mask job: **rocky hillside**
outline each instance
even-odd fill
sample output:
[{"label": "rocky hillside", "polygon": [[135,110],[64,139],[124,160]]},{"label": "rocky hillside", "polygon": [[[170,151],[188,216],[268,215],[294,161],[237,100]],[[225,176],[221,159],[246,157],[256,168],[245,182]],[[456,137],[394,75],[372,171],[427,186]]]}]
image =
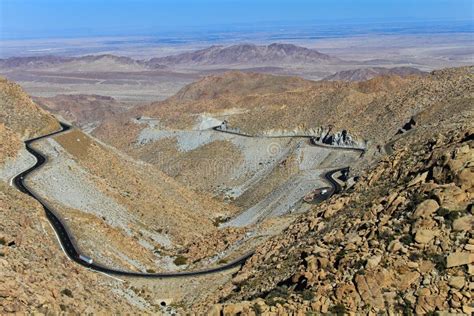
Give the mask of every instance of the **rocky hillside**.
[{"label": "rocky hillside", "polygon": [[[426,120],[446,110],[445,103],[456,103],[456,111],[463,111],[470,108],[473,96],[473,67],[466,67],[433,72],[426,76],[412,76],[405,78],[397,76],[380,77],[361,82],[314,82],[293,78],[258,74],[236,73],[232,72],[205,78],[183,89],[175,96],[165,101],[139,107],[121,116],[106,121],[95,131],[95,135],[119,148],[127,150],[134,145],[141,130],[147,126],[132,124],[130,119],[142,116],[152,118],[164,129],[193,129],[199,126],[204,116],[218,121],[228,120],[228,126],[249,134],[302,133],[308,134],[315,133],[321,128],[337,131],[346,130],[361,141],[370,141],[374,146],[385,144],[407,122],[413,117],[425,111]],[[123,126],[129,126],[124,134]]]},{"label": "rocky hillside", "polygon": [[80,94],[76,95],[58,95],[54,97],[33,97],[34,101],[41,107],[49,112],[60,116],[69,122],[86,130],[91,130],[102,121],[119,113],[126,111],[129,107],[111,97],[96,95],[89,95]]},{"label": "rocky hillside", "polygon": [[[299,209],[299,200],[317,185],[323,186],[318,175],[326,168],[351,167],[356,174],[381,156],[390,146],[386,147],[410,121],[418,126],[448,118],[454,113],[467,113],[472,107],[473,75],[469,67],[435,72],[427,76],[402,78],[398,76],[374,78],[368,81],[353,83],[308,81],[296,78],[231,72],[220,76],[207,77],[185,88],[175,96],[165,101],[139,107],[106,121],[94,131],[94,135],[137,159],[151,163],[182,184],[192,189],[211,194],[240,208],[241,212],[238,217],[229,221],[229,225],[243,226],[257,223],[265,218],[290,213]],[[290,136],[313,135],[324,143],[368,148],[362,159],[355,153],[314,148],[305,138],[271,138],[275,136]],[[245,137],[213,131],[211,127],[219,125],[226,120],[226,130],[260,137]]]},{"label": "rocky hillside", "polygon": [[[266,240],[235,278],[214,295],[204,296],[193,307],[199,312],[232,314],[266,312],[283,314],[333,312],[374,313],[390,309],[394,312],[412,311],[426,313],[436,310],[470,313],[469,282],[472,258],[472,141],[473,67],[436,71],[425,76],[383,76],[360,82],[315,82],[285,77],[232,73],[206,78],[186,88],[168,100],[140,107],[121,115],[118,120],[108,120],[95,131],[97,135],[134,156],[157,165],[182,183],[225,194],[231,204],[243,207],[244,211],[224,224],[241,227],[253,222],[246,219],[274,213],[281,217],[246,226],[250,232],[260,238],[256,244]],[[301,183],[322,187],[318,180],[320,170],[336,168],[338,165],[351,165],[351,170],[362,175],[354,188],[316,207],[294,203],[291,196],[309,189]],[[358,145],[362,139],[369,150],[362,157],[309,146],[306,139],[272,139],[267,136],[312,134],[331,130],[334,135],[351,135]],[[226,130],[266,137],[256,138],[218,133],[209,129],[225,121]],[[313,208],[282,232],[277,229],[305,210]],[[208,173],[204,162],[210,157],[222,168]],[[208,310],[209,302],[222,303]],[[249,177],[235,184],[244,175]]]},{"label": "rocky hillside", "polygon": [[[135,238],[139,236],[155,247],[170,248],[178,245],[182,245],[195,238],[216,229],[213,223],[213,219],[230,211],[228,207],[215,201],[205,194],[197,194],[187,189],[152,166],[132,159],[99,142],[78,130],[74,130],[68,133],[56,136],[53,141],[43,142],[44,149],[51,152],[58,151],[62,153],[61,157],[52,159],[58,163],[47,168],[43,178],[39,174],[36,183],[38,190],[50,192],[46,194],[58,200],[65,205],[87,213],[91,212],[100,219],[101,215],[107,217],[106,223],[114,227],[123,229],[125,234]],[[85,210],[81,209],[79,201],[83,198],[76,193],[82,191],[84,195],[101,192],[108,198],[116,204],[123,214],[117,214],[113,207],[106,207],[107,199],[94,206],[90,203],[84,204]],[[52,182],[57,177],[54,173],[72,177],[77,173],[76,180],[84,176],[89,180],[82,183],[74,181],[67,181],[69,188],[61,194],[52,191],[46,186],[56,186]],[[85,186],[90,182],[98,191],[89,193]],[[172,240],[168,243],[160,241],[160,237],[166,240]],[[73,187],[76,183],[81,187]]]},{"label": "rocky hillside", "polygon": [[13,161],[18,158],[24,147],[22,141],[31,138],[53,132],[60,129],[60,125],[52,115],[38,107],[22,89],[19,85],[0,77],[0,167],[9,161]]},{"label": "rocky hillside", "polygon": [[137,309],[126,298],[124,290],[120,289],[120,283],[97,274],[93,274],[73,263],[65,257],[56,241],[56,237],[47,222],[42,208],[37,202],[4,183],[0,181],[0,280],[0,314],[4,315],[12,313],[29,314],[35,313],[46,314],[75,313],[121,313],[125,311],[131,313]]},{"label": "rocky hillside", "polygon": [[295,65],[317,63],[327,63],[340,61],[339,59],[319,52],[315,50],[290,44],[273,43],[269,45],[241,44],[224,47],[225,46],[213,46],[200,50],[159,58],[152,58],[147,64],[167,65],[171,66],[182,65],[190,66],[195,65],[232,65],[236,64],[259,65],[273,65],[290,64]]},{"label": "rocky hillside", "polygon": [[[103,254],[110,248],[91,247],[97,251],[96,255],[112,261],[119,266],[124,263],[131,269],[141,269],[150,264],[152,269],[163,269],[153,258],[157,255],[152,250],[156,248],[165,248],[174,254],[195,238],[216,230],[213,219],[234,212],[232,208],[214,201],[209,195],[195,193],[183,187],[151,165],[135,161],[76,129],[49,139],[39,141],[35,146],[48,155],[51,162],[34,175],[30,184],[42,196],[54,204],[64,217],[70,217],[73,212],[76,219],[71,225],[74,232],[77,224],[78,235],[83,237],[79,242],[86,249],[92,245],[91,239],[105,246],[111,245],[106,241],[111,238],[116,242],[112,251],[124,251],[120,254]],[[45,134],[59,129],[59,125],[52,115],[39,108],[18,86],[5,80],[0,94],[4,96],[1,100],[2,112],[0,123],[2,138],[9,139],[1,147],[5,164],[0,167],[0,178],[9,181],[12,176],[29,167],[31,157],[20,143],[20,139]],[[131,244],[136,245],[132,248],[136,253],[136,258],[130,261],[123,260],[124,254],[133,255],[127,248]],[[100,233],[94,233],[78,224],[86,221],[88,227],[101,226]],[[142,262],[139,264],[128,264],[131,262]]]},{"label": "rocky hillside", "polygon": [[[201,101],[228,97],[254,95],[271,94],[280,93],[303,88],[310,88],[314,82],[295,77],[281,76],[272,76],[256,73],[232,72],[227,72],[221,75],[207,76],[200,80],[181,89],[172,99],[180,102],[185,101]],[[143,107],[140,111],[147,108]]]},{"label": "rocky hillside", "polygon": [[[437,311],[471,314],[474,253],[473,210],[473,67],[441,70],[425,76],[383,76],[360,82],[315,82],[289,77],[233,72],[207,77],[187,87],[168,100],[134,108],[104,121],[93,133],[134,157],[130,157],[76,129],[34,144],[49,157],[49,163],[27,181],[37,192],[51,203],[72,232],[81,251],[100,264],[143,272],[200,268],[221,264],[256,246],[256,252],[238,273],[177,280],[117,280],[81,269],[63,256],[39,204],[7,185],[10,178],[33,163],[20,141],[58,129],[58,123],[51,115],[37,107],[18,86],[3,79],[0,86],[0,226],[0,280],[0,313],[158,313],[164,297],[178,297],[174,308],[210,315],[260,314],[351,313],[358,314],[383,312],[428,314]],[[325,171],[349,165],[361,175],[353,187],[317,205],[301,202],[301,198],[312,189],[328,185],[322,178]],[[363,144],[370,150],[365,153],[316,146],[304,137],[274,138],[270,136],[319,134],[323,141]],[[217,132],[210,128],[218,125],[244,135]]]},{"label": "rocky hillside", "polygon": [[[41,205],[31,198],[8,185],[7,181],[0,181],[0,280],[0,314],[19,313],[24,314],[39,313],[46,314],[103,312],[103,313],[132,312],[136,307],[121,295],[125,289],[116,288],[117,282],[88,272],[74,264],[64,256],[46,219]],[[59,129],[59,125],[53,117],[35,105],[19,86],[2,79],[0,83],[0,176],[3,176],[5,165],[19,158],[22,154],[22,139],[40,135]],[[9,164],[7,172],[13,167]]]},{"label": "rocky hillside", "polygon": [[14,159],[16,155],[19,151],[22,145],[18,135],[7,127],[2,123],[0,123],[0,164],[3,164],[6,160],[10,159]]},{"label": "rocky hillside", "polygon": [[474,174],[474,130],[472,125],[473,111],[468,115],[454,115],[448,119],[420,127],[397,142],[394,154],[386,157],[367,172],[351,191],[336,196],[316,207],[293,223],[286,231],[262,245],[231,282],[212,298],[205,298],[221,302],[207,312],[215,315],[259,314],[350,313],[361,314],[385,312],[397,314],[428,314],[438,311],[469,315],[474,312],[472,304],[472,280],[474,273],[474,216],[473,212]]},{"label": "rocky hillside", "polygon": [[[161,270],[198,269],[190,262],[174,261],[187,245],[207,233],[218,231],[212,219],[232,209],[203,194],[197,194],[183,187],[152,166],[136,161],[97,141],[78,130],[74,129],[57,136],[36,142],[33,146],[48,156],[48,163],[26,180],[28,184],[53,207],[55,212],[67,226],[81,252],[93,258],[95,262],[120,269],[152,272]],[[169,294],[154,290],[157,280],[151,286],[133,279],[122,280],[86,270],[70,261],[63,252],[40,204],[10,185],[10,178],[34,164],[34,158],[24,150],[22,140],[58,129],[60,125],[52,116],[35,105],[17,85],[3,80],[0,92],[0,202],[0,314],[15,313],[38,313],[49,314],[72,313],[129,313],[159,313],[164,294],[169,303]],[[218,264],[216,260],[205,260],[206,266]],[[190,295],[189,291],[182,291],[174,296]],[[215,253],[210,249],[209,257]]]},{"label": "rocky hillside", "polygon": [[341,71],[327,77],[322,80],[335,81],[335,80],[350,81],[366,81],[378,76],[386,76],[395,75],[403,77],[414,75],[422,75],[426,74],[426,73],[416,68],[410,67],[396,67],[392,68],[376,67],[372,67],[368,68],[362,68],[351,70]]},{"label": "rocky hillside", "polygon": [[24,93],[20,86],[3,78],[0,77],[0,123],[2,123],[12,131],[16,132],[20,138],[25,139],[49,133],[59,129],[59,125],[52,115],[40,109],[34,104],[29,96]]}]

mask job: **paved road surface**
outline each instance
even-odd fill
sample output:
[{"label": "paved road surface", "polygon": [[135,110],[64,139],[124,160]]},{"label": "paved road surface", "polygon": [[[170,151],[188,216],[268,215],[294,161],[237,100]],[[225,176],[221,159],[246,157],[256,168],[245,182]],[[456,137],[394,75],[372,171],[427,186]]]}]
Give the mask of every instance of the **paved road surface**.
[{"label": "paved road surface", "polygon": [[[138,277],[151,278],[171,278],[203,275],[221,272],[227,270],[243,265],[248,258],[253,255],[253,251],[246,254],[228,263],[218,267],[193,271],[168,272],[164,273],[147,273],[119,270],[106,267],[95,263],[91,260],[89,260],[79,252],[68,229],[56,214],[51,206],[26,185],[25,180],[30,173],[40,168],[47,162],[47,157],[36,150],[30,145],[37,141],[46,138],[68,131],[72,127],[61,122],[61,130],[25,141],[25,145],[28,152],[32,154],[36,159],[35,165],[17,175],[13,180],[13,184],[22,192],[29,195],[38,201],[44,208],[46,215],[59,239],[62,248],[68,257],[76,263],[92,270],[114,275]],[[327,172],[324,176],[327,181],[331,184],[331,188],[320,200],[328,199],[332,195],[341,191],[341,187],[338,182],[333,179],[332,175],[347,168],[341,168]],[[336,149],[364,151],[362,149],[341,147]],[[247,138],[253,136],[241,134]],[[290,137],[303,137],[301,136],[287,136]],[[217,131],[225,132],[218,129],[214,128]]]}]

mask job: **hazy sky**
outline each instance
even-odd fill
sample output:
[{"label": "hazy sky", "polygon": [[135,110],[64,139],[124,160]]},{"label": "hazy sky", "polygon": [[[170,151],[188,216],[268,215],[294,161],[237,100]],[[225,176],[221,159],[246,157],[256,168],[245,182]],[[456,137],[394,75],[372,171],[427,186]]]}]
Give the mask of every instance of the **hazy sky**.
[{"label": "hazy sky", "polygon": [[464,20],[473,19],[473,0],[192,0],[57,0],[0,0],[0,35],[4,38],[49,36],[53,37],[99,35],[131,35],[156,33],[170,31],[187,31],[195,27],[204,28],[217,25],[226,25],[230,26],[241,23],[256,25],[266,22],[317,22],[357,20],[382,21],[390,21],[403,19],[424,20],[433,19]]}]

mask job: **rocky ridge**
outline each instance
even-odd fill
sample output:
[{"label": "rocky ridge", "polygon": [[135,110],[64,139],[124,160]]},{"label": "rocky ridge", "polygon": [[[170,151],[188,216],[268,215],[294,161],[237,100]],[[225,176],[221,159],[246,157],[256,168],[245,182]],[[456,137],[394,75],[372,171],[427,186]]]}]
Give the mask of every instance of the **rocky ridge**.
[{"label": "rocky ridge", "polygon": [[60,116],[72,124],[82,128],[87,131],[93,130],[99,123],[105,119],[126,111],[129,107],[111,97],[96,95],[88,95],[80,94],[78,95],[57,95],[54,97],[34,97],[33,100],[42,108],[49,112]]},{"label": "rocky ridge", "polygon": [[[220,212],[227,208],[209,198],[195,194],[179,185],[151,166],[134,160],[84,134],[76,128],[66,133],[37,142],[34,146],[49,156],[49,163],[27,180],[30,186],[53,205],[58,216],[66,223],[82,253],[93,257],[94,261],[119,268],[152,272],[161,269],[180,269],[172,263],[177,251],[168,248],[175,247],[181,252],[186,240],[193,241],[195,236],[217,230],[211,219],[205,219],[213,208]],[[0,314],[16,313],[23,314],[76,314],[160,313],[164,296],[169,303],[168,294],[153,290],[156,283],[149,285],[134,279],[122,280],[86,270],[69,260],[62,250],[40,204],[8,184],[11,176],[31,166],[34,162],[24,148],[22,140],[48,132],[59,125],[53,116],[36,106],[16,84],[5,81],[5,85],[1,87],[3,115],[0,115],[0,213],[0,308]],[[178,215],[180,224],[169,224],[162,221],[177,220],[176,216],[156,216],[163,208],[171,212],[181,205]],[[174,245],[166,236],[171,228],[183,237]],[[113,227],[124,218],[134,217],[134,222],[122,229]],[[108,197],[109,208],[94,204],[100,195]],[[198,217],[199,204],[206,200],[211,204],[202,205],[202,216]],[[182,269],[194,269],[189,261]],[[152,227],[153,223],[162,222],[162,228]],[[193,214],[184,216],[187,209],[193,210]],[[106,209],[114,209],[113,217]],[[4,178],[3,168],[8,169]],[[143,203],[146,207],[139,206],[135,203]],[[197,282],[191,282],[195,290]],[[82,194],[93,191],[92,195]]]},{"label": "rocky ridge", "polygon": [[[129,112],[106,121],[93,133],[103,140],[127,152],[133,147],[139,134],[146,126],[141,126],[131,123],[130,119],[141,116],[149,117],[159,122],[162,129],[193,129],[202,115],[216,119],[227,120],[232,128],[238,128],[244,133],[255,135],[275,130],[290,130],[308,131],[318,129],[346,130],[356,140],[370,140],[373,146],[385,144],[411,118],[423,112],[428,121],[446,110],[446,103],[456,103],[456,111],[464,111],[468,108],[473,97],[472,92],[473,78],[472,67],[465,67],[437,71],[423,77],[413,76],[402,78],[398,76],[378,77],[364,82],[315,82],[289,77],[233,72],[205,78],[182,89],[177,95],[166,100],[135,108]],[[124,125],[130,125],[126,133],[121,132]]]},{"label": "rocky ridge", "polygon": [[392,68],[376,67],[370,67],[368,68],[362,68],[350,70],[341,71],[329,76],[324,78],[323,80],[333,81],[337,80],[348,81],[366,81],[378,76],[382,76],[395,75],[403,77],[414,75],[424,75],[428,73],[419,70],[419,69],[411,67],[396,67]]},{"label": "rocky ridge", "polygon": [[24,93],[20,86],[1,77],[0,78],[0,123],[2,123],[8,128],[18,134],[22,140],[45,134],[58,130],[60,127],[55,118],[50,114],[40,109],[34,104],[29,96]]},{"label": "rocky ridge", "polygon": [[426,134],[432,127],[424,129],[400,141],[394,154],[384,159],[363,176],[352,191],[332,198],[301,217],[279,236],[259,247],[256,253],[218,296],[221,303],[208,311],[215,314],[235,315],[319,313],[375,313],[379,312],[424,314],[438,311],[469,314],[473,313],[472,298],[474,267],[474,219],[472,206],[474,187],[474,166],[473,129],[468,118],[458,118],[450,120],[457,123],[432,136]]},{"label": "rocky ridge", "polygon": [[[133,304],[125,295],[127,288],[112,280],[90,272],[74,264],[62,253],[55,236],[45,217],[43,207],[33,199],[15,189],[5,182],[0,181],[0,280],[0,314],[20,314],[103,313],[132,312],[141,307]],[[0,85],[0,170],[7,163],[18,159],[23,147],[22,140],[59,129],[59,125],[53,116],[38,108],[22,90],[18,85],[2,79]]]}]

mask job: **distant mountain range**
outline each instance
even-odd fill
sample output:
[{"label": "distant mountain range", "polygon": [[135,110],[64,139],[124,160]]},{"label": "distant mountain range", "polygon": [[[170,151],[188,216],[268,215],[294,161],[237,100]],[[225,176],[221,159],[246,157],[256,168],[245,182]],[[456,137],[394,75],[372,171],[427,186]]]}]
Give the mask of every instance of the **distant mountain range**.
[{"label": "distant mountain range", "polygon": [[319,52],[315,50],[291,44],[284,44],[275,43],[268,45],[242,44],[225,47],[223,46],[213,46],[200,50],[178,54],[178,55],[150,59],[148,64],[157,65],[217,65],[250,64],[291,64],[324,63],[341,61],[339,59]]},{"label": "distant mountain range", "polygon": [[0,69],[44,69],[49,67],[60,68],[71,68],[98,70],[104,69],[110,71],[129,69],[140,70],[147,70],[164,69],[175,66],[218,65],[258,65],[307,64],[341,62],[338,58],[321,53],[315,50],[290,44],[279,44],[275,43],[268,45],[240,44],[226,47],[222,46],[215,46],[190,52],[147,60],[136,60],[129,57],[117,56],[108,54],[102,55],[91,55],[79,57],[64,57],[51,55],[30,57],[13,57],[5,59],[0,59]]},{"label": "distant mountain range", "polygon": [[132,64],[138,62],[131,58],[127,57],[106,54],[102,55],[90,55],[79,57],[68,57],[49,55],[42,56],[24,57],[13,57],[5,59],[0,59],[0,66],[5,67],[12,67],[10,68],[27,66],[30,67],[41,67],[45,66],[62,64],[72,62],[94,62],[102,60],[109,60],[114,61],[118,63],[125,64]]},{"label": "distant mountain range", "polygon": [[145,69],[146,67],[144,61],[137,60],[127,57],[108,54],[102,55],[90,55],[78,57],[68,57],[48,55],[44,56],[24,57],[13,57],[5,59],[0,59],[0,69],[5,69],[9,70],[14,69],[26,69],[30,70],[35,69],[46,69],[51,68],[55,70],[78,70],[107,71],[132,70]]}]

